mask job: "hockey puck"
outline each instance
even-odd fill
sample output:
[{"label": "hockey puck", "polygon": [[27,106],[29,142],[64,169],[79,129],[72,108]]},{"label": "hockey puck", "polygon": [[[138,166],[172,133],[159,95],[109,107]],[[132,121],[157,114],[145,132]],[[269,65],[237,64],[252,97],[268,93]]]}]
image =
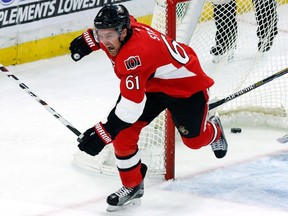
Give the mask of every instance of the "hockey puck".
[{"label": "hockey puck", "polygon": [[231,128],[231,133],[241,133],[242,131],[242,129],[240,128]]}]

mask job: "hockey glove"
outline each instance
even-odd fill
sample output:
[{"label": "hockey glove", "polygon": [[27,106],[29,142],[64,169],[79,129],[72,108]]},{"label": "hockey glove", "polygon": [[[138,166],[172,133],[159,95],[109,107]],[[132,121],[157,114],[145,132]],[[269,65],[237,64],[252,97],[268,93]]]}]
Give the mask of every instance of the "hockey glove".
[{"label": "hockey glove", "polygon": [[108,144],[112,142],[112,139],[110,135],[105,129],[103,126],[104,125],[100,122],[93,127],[85,131],[82,138],[78,138],[79,145],[78,146],[80,150],[85,152],[90,155],[94,156],[99,154],[105,146],[107,144]]},{"label": "hockey glove", "polygon": [[85,56],[90,54],[93,51],[95,51],[99,49],[100,48],[99,44],[95,41],[93,34],[93,30],[91,29],[87,29],[84,33],[73,40],[70,44],[69,50],[71,51],[71,58],[75,61],[77,61],[81,59]]}]

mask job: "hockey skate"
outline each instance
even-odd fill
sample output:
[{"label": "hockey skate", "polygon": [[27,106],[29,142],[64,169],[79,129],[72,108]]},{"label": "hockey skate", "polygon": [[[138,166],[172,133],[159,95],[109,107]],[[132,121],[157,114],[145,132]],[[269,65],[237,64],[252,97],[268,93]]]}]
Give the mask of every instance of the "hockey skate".
[{"label": "hockey skate", "polygon": [[212,56],[212,61],[213,63],[228,62],[232,60],[233,60],[234,56],[234,52],[236,48],[236,46],[231,47],[233,48],[227,49],[226,49],[219,45],[216,45],[211,48],[210,53]]},{"label": "hockey skate", "polygon": [[107,201],[108,205],[107,210],[109,212],[118,211],[133,206],[137,206],[141,205],[141,199],[139,199],[143,196],[144,192],[144,182],[142,181],[139,185],[133,188],[129,188],[125,187],[124,186],[114,193],[113,193],[107,197]]},{"label": "hockey skate", "polygon": [[107,199],[108,206],[106,210],[109,212],[117,211],[132,207],[133,206],[137,206],[141,205],[141,199],[140,199],[144,194],[144,179],[147,171],[147,167],[146,165],[142,163],[141,168],[141,172],[143,180],[140,184],[132,188],[130,188],[123,186],[117,191],[108,196]]},{"label": "hockey skate", "polygon": [[228,147],[228,144],[225,137],[223,128],[222,127],[220,119],[217,113],[216,114],[210,117],[209,120],[215,127],[219,127],[219,128],[221,132],[220,138],[218,140],[214,140],[211,144],[211,146],[212,150],[217,158],[222,158],[226,155]]}]

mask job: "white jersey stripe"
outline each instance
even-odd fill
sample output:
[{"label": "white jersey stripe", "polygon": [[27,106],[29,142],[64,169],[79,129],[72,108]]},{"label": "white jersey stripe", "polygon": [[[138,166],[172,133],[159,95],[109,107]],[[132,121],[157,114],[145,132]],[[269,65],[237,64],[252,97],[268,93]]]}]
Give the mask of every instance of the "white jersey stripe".
[{"label": "white jersey stripe", "polygon": [[180,68],[176,68],[172,63],[165,65],[158,68],[157,69],[154,76],[156,78],[165,79],[169,79],[182,78],[196,76],[194,73],[186,69],[184,66]]}]

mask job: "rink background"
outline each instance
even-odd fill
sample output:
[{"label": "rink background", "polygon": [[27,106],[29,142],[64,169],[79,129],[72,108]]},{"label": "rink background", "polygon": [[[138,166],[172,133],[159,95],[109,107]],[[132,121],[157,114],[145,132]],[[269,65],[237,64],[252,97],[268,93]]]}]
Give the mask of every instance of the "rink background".
[{"label": "rink background", "polygon": [[[72,162],[74,154],[77,150],[76,136],[58,121],[10,79],[3,74],[0,74],[0,169],[1,173],[0,184],[0,214],[8,216],[30,215],[67,215],[71,216],[108,215],[106,211],[106,197],[121,186],[118,176],[109,176],[101,174],[92,174],[75,167]],[[117,215],[213,215],[217,210],[217,215],[241,215],[245,214],[266,216],[271,215],[275,216],[286,215],[288,210],[287,162],[288,144],[280,144],[275,140],[288,132],[278,129],[259,127],[242,127],[242,134],[231,134],[229,125],[224,125],[225,132],[229,143],[229,150],[227,156],[221,160],[215,158],[209,146],[196,151],[191,150],[184,146],[177,136],[176,151],[176,180],[166,182],[160,177],[148,177],[145,181],[145,194],[142,200],[142,206],[128,211],[115,213]],[[112,70],[110,62],[104,56],[102,52],[96,52],[77,63],[73,62],[68,55],[21,65],[7,67],[12,72],[36,94],[82,132],[104,118],[115,102],[118,96],[118,81]]]}]

